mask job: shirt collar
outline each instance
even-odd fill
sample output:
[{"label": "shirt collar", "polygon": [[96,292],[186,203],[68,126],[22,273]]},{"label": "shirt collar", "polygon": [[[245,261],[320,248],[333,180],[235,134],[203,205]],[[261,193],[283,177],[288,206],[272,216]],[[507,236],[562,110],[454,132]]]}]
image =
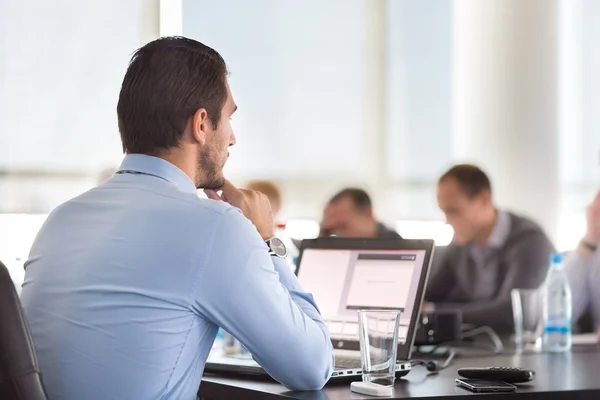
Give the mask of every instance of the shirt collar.
[{"label": "shirt collar", "polygon": [[507,212],[500,210],[498,210],[495,224],[490,236],[486,245],[487,248],[491,248],[498,249],[502,248],[508,239],[510,232],[511,223],[510,218]]},{"label": "shirt collar", "polygon": [[173,164],[163,159],[157,157],[141,154],[127,154],[122,161],[119,171],[133,171],[158,177],[167,181],[175,185],[179,191],[196,194],[197,189],[191,179],[179,168]]}]

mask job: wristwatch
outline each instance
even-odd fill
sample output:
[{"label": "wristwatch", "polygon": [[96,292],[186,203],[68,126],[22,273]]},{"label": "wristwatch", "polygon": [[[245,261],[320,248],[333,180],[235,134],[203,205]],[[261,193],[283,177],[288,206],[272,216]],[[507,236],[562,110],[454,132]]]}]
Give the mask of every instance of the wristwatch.
[{"label": "wristwatch", "polygon": [[269,250],[269,254],[273,256],[276,256],[280,258],[284,258],[287,257],[288,253],[287,249],[285,245],[282,240],[276,237],[273,237],[265,241]]}]

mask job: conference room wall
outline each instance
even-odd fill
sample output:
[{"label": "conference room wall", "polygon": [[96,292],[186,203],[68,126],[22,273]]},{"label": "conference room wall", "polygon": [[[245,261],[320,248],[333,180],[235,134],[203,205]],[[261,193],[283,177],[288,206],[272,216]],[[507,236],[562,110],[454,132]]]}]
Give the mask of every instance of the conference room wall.
[{"label": "conference room wall", "polygon": [[[240,108],[233,121],[239,144],[234,149],[226,172],[238,185],[251,178],[269,178],[281,182],[286,200],[285,215],[290,219],[318,220],[324,202],[336,190],[347,184],[362,185],[372,192],[379,217],[392,225],[399,220],[442,220],[436,207],[434,186],[437,175],[458,158],[453,154],[452,109],[452,2],[443,0],[385,1],[349,0],[282,2],[273,0],[182,1],[181,5],[183,33],[215,46],[228,60],[233,91]],[[117,132],[115,106],[120,82],[132,50],[160,35],[159,0],[89,1],[63,0],[51,2],[8,0],[0,3],[0,87],[0,212],[47,212],[61,202],[94,185],[101,169],[118,165],[122,156]],[[583,210],[600,180],[598,164],[600,88],[600,50],[593,45],[600,32],[593,22],[600,16],[598,2],[576,0],[561,11],[572,28],[559,31],[569,50],[563,79],[572,89],[560,109],[568,122],[560,130],[560,171],[563,196],[556,237],[560,247],[567,247],[581,231]]]}]

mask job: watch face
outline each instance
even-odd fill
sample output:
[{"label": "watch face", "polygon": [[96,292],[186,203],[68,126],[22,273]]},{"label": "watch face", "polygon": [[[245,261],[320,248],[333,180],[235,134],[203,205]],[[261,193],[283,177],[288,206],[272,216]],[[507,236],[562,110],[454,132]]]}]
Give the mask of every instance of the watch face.
[{"label": "watch face", "polygon": [[269,240],[269,246],[272,252],[276,255],[283,258],[287,256],[287,249],[285,245],[282,240],[276,237],[273,238]]}]

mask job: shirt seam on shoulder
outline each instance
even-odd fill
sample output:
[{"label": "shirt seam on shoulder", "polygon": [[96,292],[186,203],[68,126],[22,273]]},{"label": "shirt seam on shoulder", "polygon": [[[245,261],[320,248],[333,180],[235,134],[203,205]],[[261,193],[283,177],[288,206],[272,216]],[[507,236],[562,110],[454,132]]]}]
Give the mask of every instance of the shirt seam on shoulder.
[{"label": "shirt seam on shoulder", "polygon": [[[204,205],[199,197],[195,196],[195,199],[187,199],[181,198],[147,189],[137,188],[128,188],[128,190],[132,190],[159,195],[159,196],[171,199],[176,200],[183,203],[192,204],[198,204],[204,209],[208,210],[221,215],[228,211],[227,209],[221,210],[215,209]],[[112,187],[105,187],[104,189],[115,190],[118,188]],[[191,192],[190,195],[194,195]]]}]

